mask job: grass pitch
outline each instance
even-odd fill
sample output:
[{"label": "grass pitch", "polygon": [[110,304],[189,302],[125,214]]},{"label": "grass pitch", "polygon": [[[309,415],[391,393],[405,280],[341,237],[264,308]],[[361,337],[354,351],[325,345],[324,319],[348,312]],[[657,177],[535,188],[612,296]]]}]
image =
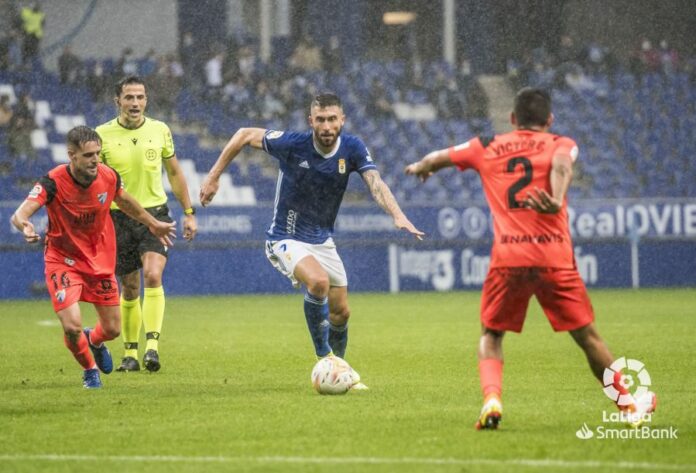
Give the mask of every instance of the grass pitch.
[{"label": "grass pitch", "polygon": [[[301,295],[273,296],[169,298],[160,348],[162,371],[103,375],[104,389],[92,391],[82,389],[80,369],[62,343],[61,332],[48,301],[0,303],[0,374],[0,472],[185,471],[417,471],[450,472],[543,471],[696,471],[696,450],[693,340],[696,332],[696,291],[692,290],[592,291],[598,327],[614,354],[644,361],[660,401],[650,429],[677,429],[678,439],[578,439],[575,432],[586,423],[592,431],[599,427],[623,429],[622,425],[602,422],[603,411],[615,410],[591,375],[583,355],[567,334],[554,334],[537,305],[533,302],[523,334],[505,336],[504,417],[499,431],[477,432],[473,428],[481,403],[475,354],[479,331],[479,293],[351,294],[352,315],[347,358],[371,390],[333,397],[316,395],[309,383],[314,354],[304,322]],[[83,320],[90,327],[96,320],[91,306],[84,306]],[[122,353],[120,340],[109,343],[116,363]]]}]

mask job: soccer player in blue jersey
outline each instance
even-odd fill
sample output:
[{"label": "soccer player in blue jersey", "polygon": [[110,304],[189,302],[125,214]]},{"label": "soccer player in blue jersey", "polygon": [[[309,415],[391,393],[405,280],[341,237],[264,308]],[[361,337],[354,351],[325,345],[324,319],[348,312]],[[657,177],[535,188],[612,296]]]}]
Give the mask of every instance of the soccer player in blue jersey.
[{"label": "soccer player in blue jersey", "polygon": [[309,124],[313,130],[305,132],[288,132],[267,130],[259,128],[241,128],[232,136],[201,186],[200,200],[203,207],[211,203],[219,186],[219,178],[229,164],[246,145],[263,150],[278,160],[280,167],[276,190],[273,221],[267,232],[266,255],[275,268],[291,280],[295,287],[306,286],[304,312],[317,356],[322,357],[333,355],[344,357],[347,344],[347,324],[350,314],[348,303],[348,283],[344,266],[332,238],[335,221],[351,172],[359,172],[376,202],[393,218],[395,226],[409,232],[420,240],[424,235],[405,216],[387,185],[383,181],[364,143],[356,136],[342,133],[345,117],[340,99],[335,94],[323,94],[315,97],[310,106]]}]

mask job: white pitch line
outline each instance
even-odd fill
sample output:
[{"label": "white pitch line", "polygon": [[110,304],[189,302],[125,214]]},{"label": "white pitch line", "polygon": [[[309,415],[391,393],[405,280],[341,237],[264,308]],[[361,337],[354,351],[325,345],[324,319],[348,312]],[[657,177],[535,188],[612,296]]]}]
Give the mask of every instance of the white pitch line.
[{"label": "white pitch line", "polygon": [[56,326],[60,326],[60,321],[56,319],[50,319],[46,320],[42,320],[35,322],[40,326],[52,326],[50,327]]},{"label": "white pitch line", "polygon": [[608,468],[671,471],[696,471],[696,464],[680,464],[637,462],[627,462],[581,461],[546,459],[513,459],[503,460],[479,458],[462,459],[450,458],[428,458],[406,457],[399,458],[377,457],[311,457],[289,456],[239,456],[235,457],[219,456],[164,456],[84,455],[39,454],[0,454],[0,461],[79,461],[88,462],[92,461],[137,462],[203,463],[270,463],[303,464],[362,464],[445,465],[455,465],[460,466],[483,465],[541,467],[554,468],[584,468],[591,469],[609,467]]}]

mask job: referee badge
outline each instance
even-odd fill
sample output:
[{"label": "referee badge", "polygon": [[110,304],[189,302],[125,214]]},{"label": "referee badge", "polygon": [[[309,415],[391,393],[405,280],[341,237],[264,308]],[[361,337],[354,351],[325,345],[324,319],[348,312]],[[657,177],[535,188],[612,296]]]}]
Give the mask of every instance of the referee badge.
[{"label": "referee badge", "polygon": [[341,158],[338,161],[338,172],[341,174],[345,174],[346,172],[346,164],[345,159]]}]

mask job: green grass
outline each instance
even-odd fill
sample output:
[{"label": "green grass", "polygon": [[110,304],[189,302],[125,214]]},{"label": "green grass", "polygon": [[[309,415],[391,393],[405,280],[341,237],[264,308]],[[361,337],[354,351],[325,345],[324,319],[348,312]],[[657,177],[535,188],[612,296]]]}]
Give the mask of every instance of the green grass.
[{"label": "green grass", "polygon": [[[591,375],[583,355],[567,334],[554,334],[535,302],[532,306],[522,335],[509,334],[505,340],[504,419],[498,432],[478,432],[472,429],[481,403],[475,354],[478,337],[478,293],[351,294],[352,319],[347,360],[359,371],[371,390],[333,397],[314,394],[309,381],[314,355],[303,318],[301,295],[276,296],[169,298],[160,350],[163,367],[159,372],[103,375],[104,389],[88,392],[81,387],[81,371],[64,346],[48,301],[0,302],[0,471],[103,471],[429,471],[440,472],[553,471],[624,471],[643,462],[645,471],[676,471],[668,466],[681,464],[684,471],[696,471],[694,335],[696,331],[696,291],[690,290],[592,291],[598,328],[615,355],[644,360],[660,400],[651,428],[678,428],[678,440],[577,439],[574,433],[586,422],[592,429],[602,424],[602,410],[614,410]],[[84,306],[85,325],[93,325],[95,317],[91,306]],[[109,342],[116,359],[121,357],[121,342]]]}]

